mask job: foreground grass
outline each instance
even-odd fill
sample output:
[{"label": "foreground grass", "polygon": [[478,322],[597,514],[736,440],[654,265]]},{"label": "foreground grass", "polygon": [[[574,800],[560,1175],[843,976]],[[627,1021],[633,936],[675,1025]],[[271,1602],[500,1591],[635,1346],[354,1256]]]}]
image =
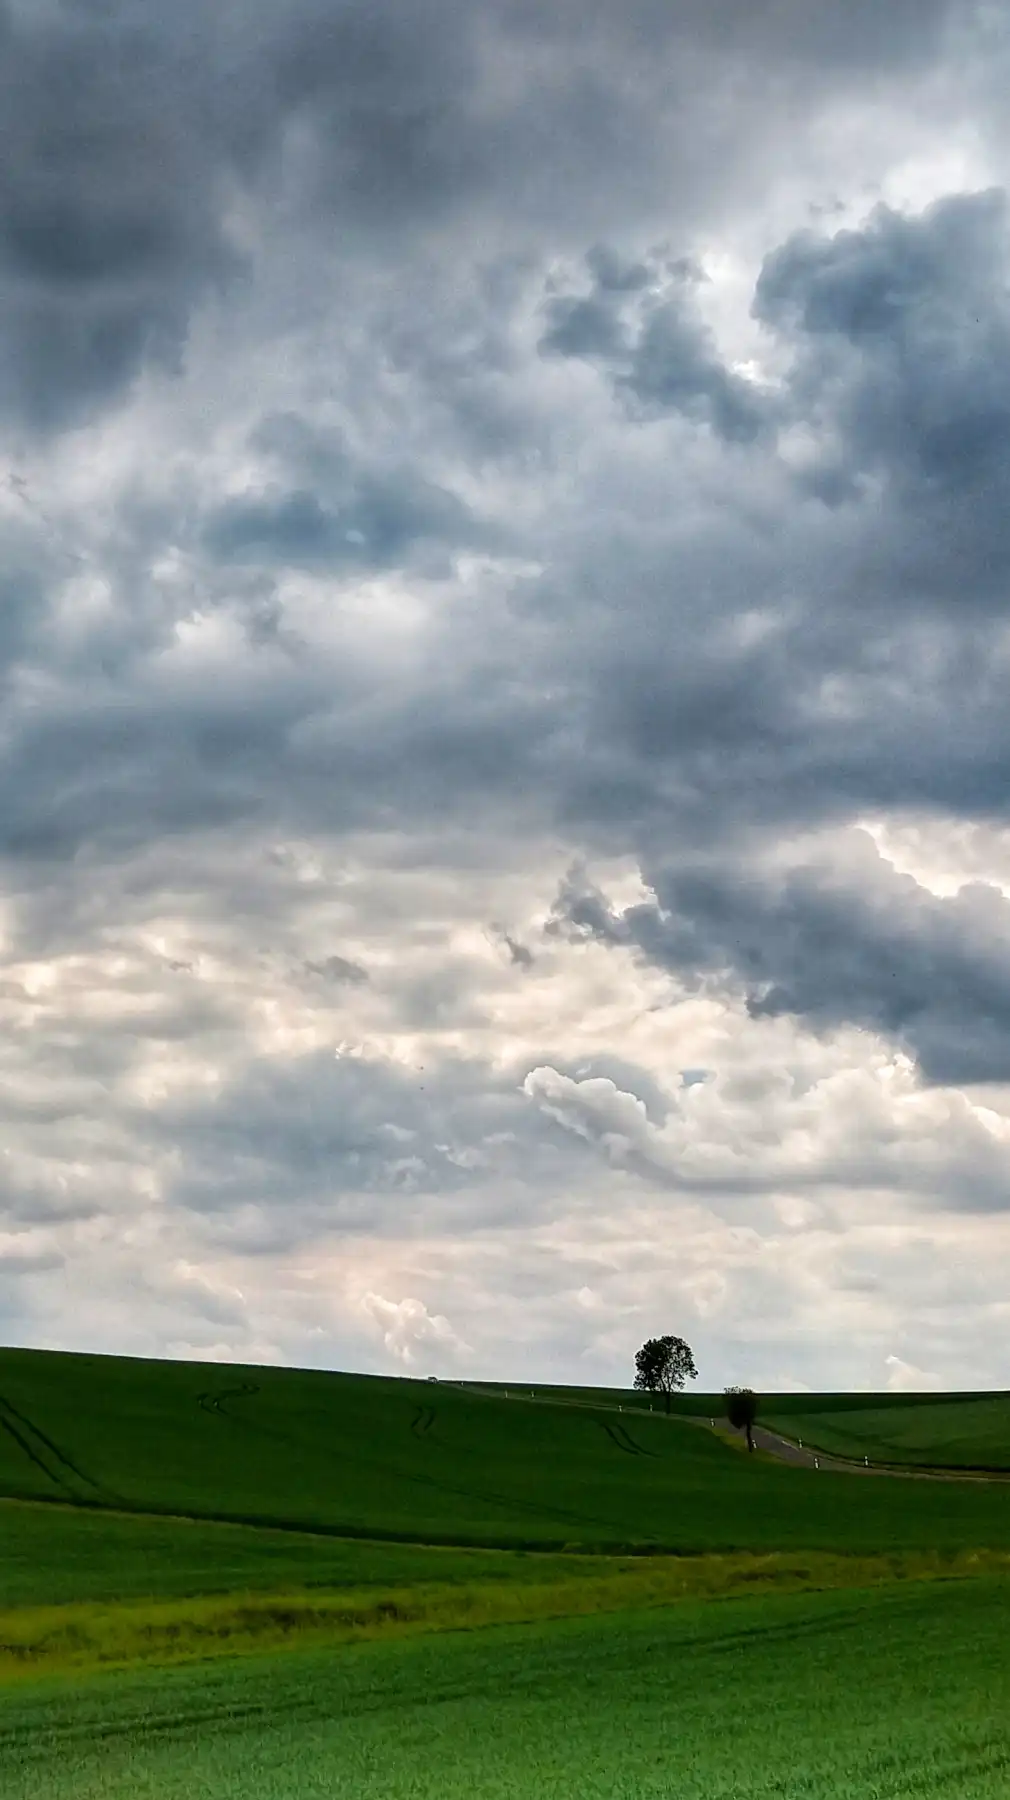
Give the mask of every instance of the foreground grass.
[{"label": "foreground grass", "polygon": [[1007,1579],[986,1578],[847,1591],[731,1599],[387,1642],[73,1681],[50,1679],[6,1690],[0,1721],[0,1789],[7,1800],[288,1800],[353,1794],[356,1800],[699,1800],[897,1800],[995,1800],[1010,1788],[1010,1660],[1006,1647]]},{"label": "foreground grass", "polygon": [[750,1593],[873,1587],[905,1581],[950,1581],[984,1573],[1010,1574],[1010,1552],[964,1552],[951,1558],[928,1553],[894,1554],[888,1557],[803,1556],[792,1553],[647,1559],[521,1557],[495,1575],[472,1570],[467,1579],[457,1566],[452,1579],[436,1581],[422,1564],[395,1586],[349,1584],[338,1589],[227,1593],[183,1598],[0,1609],[0,1684],[47,1672],[72,1672],[235,1656],[266,1647],[293,1648],[315,1641],[339,1643],[611,1612]]},{"label": "foreground grass", "polygon": [[608,1409],[543,1402],[521,1404],[422,1382],[271,1368],[245,1368],[21,1351],[0,1351],[0,1491],[27,1499],[72,1501],[84,1508],[195,1516],[403,1542],[621,1553],[635,1547],[690,1553],[744,1549],[885,1552],[892,1549],[1010,1548],[1010,1508],[1003,1486],[891,1482],[782,1466],[740,1455],[690,1423],[640,1412],[625,1419]]}]

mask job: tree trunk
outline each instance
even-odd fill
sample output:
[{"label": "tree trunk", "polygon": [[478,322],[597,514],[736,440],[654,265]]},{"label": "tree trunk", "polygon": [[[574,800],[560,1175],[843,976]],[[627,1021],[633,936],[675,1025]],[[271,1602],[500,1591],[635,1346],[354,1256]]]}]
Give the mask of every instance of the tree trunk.
[{"label": "tree trunk", "polygon": [[665,1410],[668,1415],[670,1411],[670,1394],[669,1390],[666,1390],[665,1395]]}]

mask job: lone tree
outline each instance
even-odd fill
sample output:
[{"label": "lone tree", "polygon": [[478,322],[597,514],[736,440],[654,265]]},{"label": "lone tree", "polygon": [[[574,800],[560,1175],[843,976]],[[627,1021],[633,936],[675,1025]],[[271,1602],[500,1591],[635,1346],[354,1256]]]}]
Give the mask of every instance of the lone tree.
[{"label": "lone tree", "polygon": [[727,1406],[727,1414],[730,1424],[737,1429],[746,1429],[748,1449],[751,1453],[755,1449],[751,1429],[757,1416],[758,1402],[753,1391],[745,1387],[727,1387],[725,1391]]},{"label": "lone tree", "polygon": [[697,1371],[690,1348],[682,1338],[669,1335],[647,1341],[636,1355],[635,1389],[664,1393],[666,1402],[665,1412],[670,1412],[670,1393],[683,1388],[686,1377],[697,1378]]}]

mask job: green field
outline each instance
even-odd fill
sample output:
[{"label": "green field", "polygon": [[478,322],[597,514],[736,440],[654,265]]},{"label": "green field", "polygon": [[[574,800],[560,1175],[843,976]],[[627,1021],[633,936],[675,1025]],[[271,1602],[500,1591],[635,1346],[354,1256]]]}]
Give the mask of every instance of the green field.
[{"label": "green field", "polygon": [[518,1568],[525,1578],[551,1579],[598,1560],[551,1553],[530,1556],[522,1552],[377,1541],[168,1518],[0,1500],[0,1602],[5,1608],[220,1593],[325,1589],[343,1585],[391,1587],[405,1581],[452,1582],[510,1578]]},{"label": "green field", "polygon": [[[321,1795],[455,1796],[848,1795],[990,1796],[1009,1791],[1010,1488],[1003,1484],[868,1479],[751,1457],[685,1418],[721,1410],[718,1396],[675,1395],[672,1417],[632,1391],[475,1386],[257,1367],[244,1368],[0,1350],[0,1790],[6,1800],[212,1795],[214,1800],[284,1800]],[[767,1424],[824,1448],[900,1461],[1006,1464],[1008,1395],[774,1395],[761,1410]]]},{"label": "green field", "polygon": [[0,1356],[0,1494],[124,1511],[162,1513],[405,1542],[551,1550],[665,1550],[678,1553],[781,1549],[867,1552],[924,1547],[955,1550],[969,1544],[1010,1549],[1010,1506],[999,1484],[917,1483],[913,1506],[907,1484],[789,1467],[741,1456],[696,1425],[640,1411],[626,1421],[609,1406],[519,1401],[424,1382],[260,1367],[241,1368],[8,1350]]},{"label": "green field", "polygon": [[784,1411],[775,1396],[761,1422],[794,1438],[799,1431],[807,1445],[843,1456],[868,1456],[872,1462],[923,1467],[1010,1471],[1010,1394],[954,1399],[920,1396],[917,1405],[874,1406]]},{"label": "green field", "polygon": [[5,1800],[328,1800],[661,1800],[898,1800],[995,1800],[1010,1791],[1010,1664],[1006,1628],[1010,1581],[989,1580],[724,1601],[352,1647],[65,1683],[51,1681],[7,1692],[0,1718],[0,1773]]},{"label": "green field", "polygon": [[[806,1445],[829,1453],[893,1465],[988,1471],[1010,1471],[1010,1392],[989,1393],[773,1394],[763,1400],[758,1422],[793,1439],[800,1435]],[[607,1404],[654,1413],[665,1411],[665,1400],[632,1390],[583,1389],[545,1385],[537,1387],[489,1384],[465,1384],[475,1392],[509,1394],[511,1399],[554,1401],[574,1405]],[[722,1394],[684,1393],[670,1396],[670,1410],[675,1416],[697,1418],[722,1414],[726,1402]]]}]

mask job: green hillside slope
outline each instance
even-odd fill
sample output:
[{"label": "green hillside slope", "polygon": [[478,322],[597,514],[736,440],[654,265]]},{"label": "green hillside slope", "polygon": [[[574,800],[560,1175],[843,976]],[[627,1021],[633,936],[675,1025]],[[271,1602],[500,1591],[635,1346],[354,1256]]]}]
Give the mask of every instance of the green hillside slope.
[{"label": "green hillside slope", "polygon": [[867,1454],[871,1461],[925,1467],[988,1470],[1010,1470],[1010,1394],[995,1394],[962,1398],[923,1396],[914,1404],[851,1408],[782,1410],[776,1397],[762,1414],[763,1423],[790,1436],[802,1435],[806,1444],[838,1455],[861,1457]]},{"label": "green hillside slope", "polygon": [[642,1413],[627,1421],[612,1411],[543,1402],[523,1404],[419,1381],[258,1367],[238,1367],[10,1350],[0,1353],[0,1492],[25,1498],[72,1500],[85,1506],[174,1513],[404,1541],[584,1549],[660,1546],[679,1552],[732,1549],[879,1549],[1010,1545],[1010,1506],[1006,1487],[862,1479],[747,1459],[689,1423]]}]

